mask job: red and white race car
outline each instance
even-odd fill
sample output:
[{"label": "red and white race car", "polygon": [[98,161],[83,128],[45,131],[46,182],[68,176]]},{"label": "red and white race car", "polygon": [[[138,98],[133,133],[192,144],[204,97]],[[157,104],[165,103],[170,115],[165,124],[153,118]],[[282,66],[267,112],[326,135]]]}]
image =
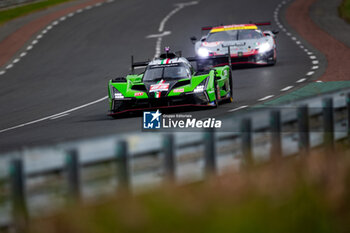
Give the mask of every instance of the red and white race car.
[{"label": "red and white race car", "polygon": [[[195,50],[198,56],[204,58],[211,56],[226,55],[230,54],[232,64],[245,64],[268,65],[274,65],[277,60],[276,42],[275,38],[278,31],[262,31],[257,27],[260,26],[270,25],[270,23],[258,23],[254,24],[237,24],[213,27],[205,27],[201,30],[209,30],[209,33],[198,41],[194,36],[191,39],[195,45]],[[222,63],[227,63],[227,59],[223,58]],[[219,60],[215,65],[222,65]]]}]

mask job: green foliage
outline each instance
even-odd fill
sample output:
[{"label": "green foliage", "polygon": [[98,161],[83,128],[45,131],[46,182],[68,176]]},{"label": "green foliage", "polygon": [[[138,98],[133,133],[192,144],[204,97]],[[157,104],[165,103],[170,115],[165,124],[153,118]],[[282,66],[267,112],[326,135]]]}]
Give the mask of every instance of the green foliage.
[{"label": "green foliage", "polygon": [[84,204],[72,206],[53,217],[39,220],[33,224],[32,233],[105,233],[109,232],[134,233],[195,233],[266,233],[308,233],[312,232],[323,233],[350,232],[348,222],[350,210],[350,164],[348,159],[332,160],[326,159],[302,159],[292,162],[282,162],[278,165],[270,164],[254,168],[238,173],[229,174],[201,183],[179,187],[166,186],[154,191],[134,196],[121,195],[93,204]]},{"label": "green foliage", "polygon": [[344,0],[340,6],[339,7],[339,12],[340,16],[344,19],[349,23],[350,23],[350,0]]},{"label": "green foliage", "polygon": [[45,9],[51,6],[70,1],[73,1],[71,0],[45,0],[47,1],[42,1],[25,5],[8,9],[7,9],[0,11],[0,25],[5,23],[11,20],[37,11]]}]

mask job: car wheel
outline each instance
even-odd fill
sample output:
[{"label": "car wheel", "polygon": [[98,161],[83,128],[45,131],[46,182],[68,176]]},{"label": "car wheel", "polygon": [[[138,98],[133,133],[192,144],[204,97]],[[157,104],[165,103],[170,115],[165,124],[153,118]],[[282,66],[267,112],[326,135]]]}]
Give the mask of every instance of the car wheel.
[{"label": "car wheel", "polygon": [[230,93],[231,98],[232,100],[233,92],[233,82],[232,71],[230,68],[229,73],[229,79]]},{"label": "car wheel", "polygon": [[274,51],[274,52],[272,56],[273,56],[273,62],[272,60],[271,65],[275,65],[277,62],[277,52],[275,48]]},{"label": "car wheel", "polygon": [[219,99],[218,96],[219,88],[218,88],[216,80],[214,80],[215,94],[215,96],[214,105],[213,105],[215,108],[218,107],[219,104],[218,99]]}]

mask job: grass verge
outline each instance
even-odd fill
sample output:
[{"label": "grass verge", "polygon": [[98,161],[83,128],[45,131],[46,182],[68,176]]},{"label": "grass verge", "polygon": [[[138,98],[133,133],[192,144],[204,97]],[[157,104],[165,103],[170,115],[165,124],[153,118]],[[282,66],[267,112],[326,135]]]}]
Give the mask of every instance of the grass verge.
[{"label": "grass verge", "polygon": [[57,5],[65,2],[74,1],[72,0],[44,0],[46,1],[42,1],[25,5],[12,8],[3,10],[0,11],[0,25],[1,25],[9,21],[22,16],[38,11],[45,9],[46,9],[51,6]]},{"label": "grass verge", "polygon": [[202,183],[181,187],[166,186],[152,192],[131,197],[126,195],[117,195],[109,199],[103,198],[102,202],[72,206],[54,216],[35,221],[31,226],[30,232],[41,233],[104,233],[110,232],[131,233],[221,233],[308,233],[312,232],[323,233],[350,232],[350,226],[348,222],[350,218],[350,153],[335,153],[322,155],[318,153],[308,157],[257,166],[238,173],[227,174]]},{"label": "grass verge", "polygon": [[350,23],[350,0],[343,0],[342,4],[339,7],[339,11],[340,17],[344,19],[349,23]]}]

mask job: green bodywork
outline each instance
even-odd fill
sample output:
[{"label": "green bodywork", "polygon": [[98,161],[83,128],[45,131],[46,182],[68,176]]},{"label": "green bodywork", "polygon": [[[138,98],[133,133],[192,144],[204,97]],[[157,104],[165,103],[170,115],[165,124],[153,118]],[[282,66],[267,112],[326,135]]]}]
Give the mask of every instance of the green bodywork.
[{"label": "green bodywork", "polygon": [[[197,75],[194,73],[190,79],[190,84],[178,87],[174,89],[169,92],[168,97],[176,96],[180,95],[184,93],[189,93],[194,91],[194,89],[206,79],[208,79],[207,85],[205,90],[211,102],[216,100],[214,81],[216,72],[216,82],[220,92],[220,96],[218,96],[218,100],[222,98],[227,97],[230,91],[230,70],[229,66],[224,66],[222,67],[217,67],[209,72],[208,74],[201,75]],[[126,82],[114,82],[111,79],[108,84],[108,94],[109,100],[110,110],[112,110],[112,104],[113,98],[111,92],[111,88],[112,86],[116,89],[126,98],[147,99],[148,97],[147,93],[142,91],[131,89],[135,85],[145,85],[142,81],[143,77],[143,73],[138,75],[130,75],[126,76]],[[179,80],[179,82],[183,81],[188,80],[188,78]],[[176,92],[177,89],[181,89],[181,92]]]}]

